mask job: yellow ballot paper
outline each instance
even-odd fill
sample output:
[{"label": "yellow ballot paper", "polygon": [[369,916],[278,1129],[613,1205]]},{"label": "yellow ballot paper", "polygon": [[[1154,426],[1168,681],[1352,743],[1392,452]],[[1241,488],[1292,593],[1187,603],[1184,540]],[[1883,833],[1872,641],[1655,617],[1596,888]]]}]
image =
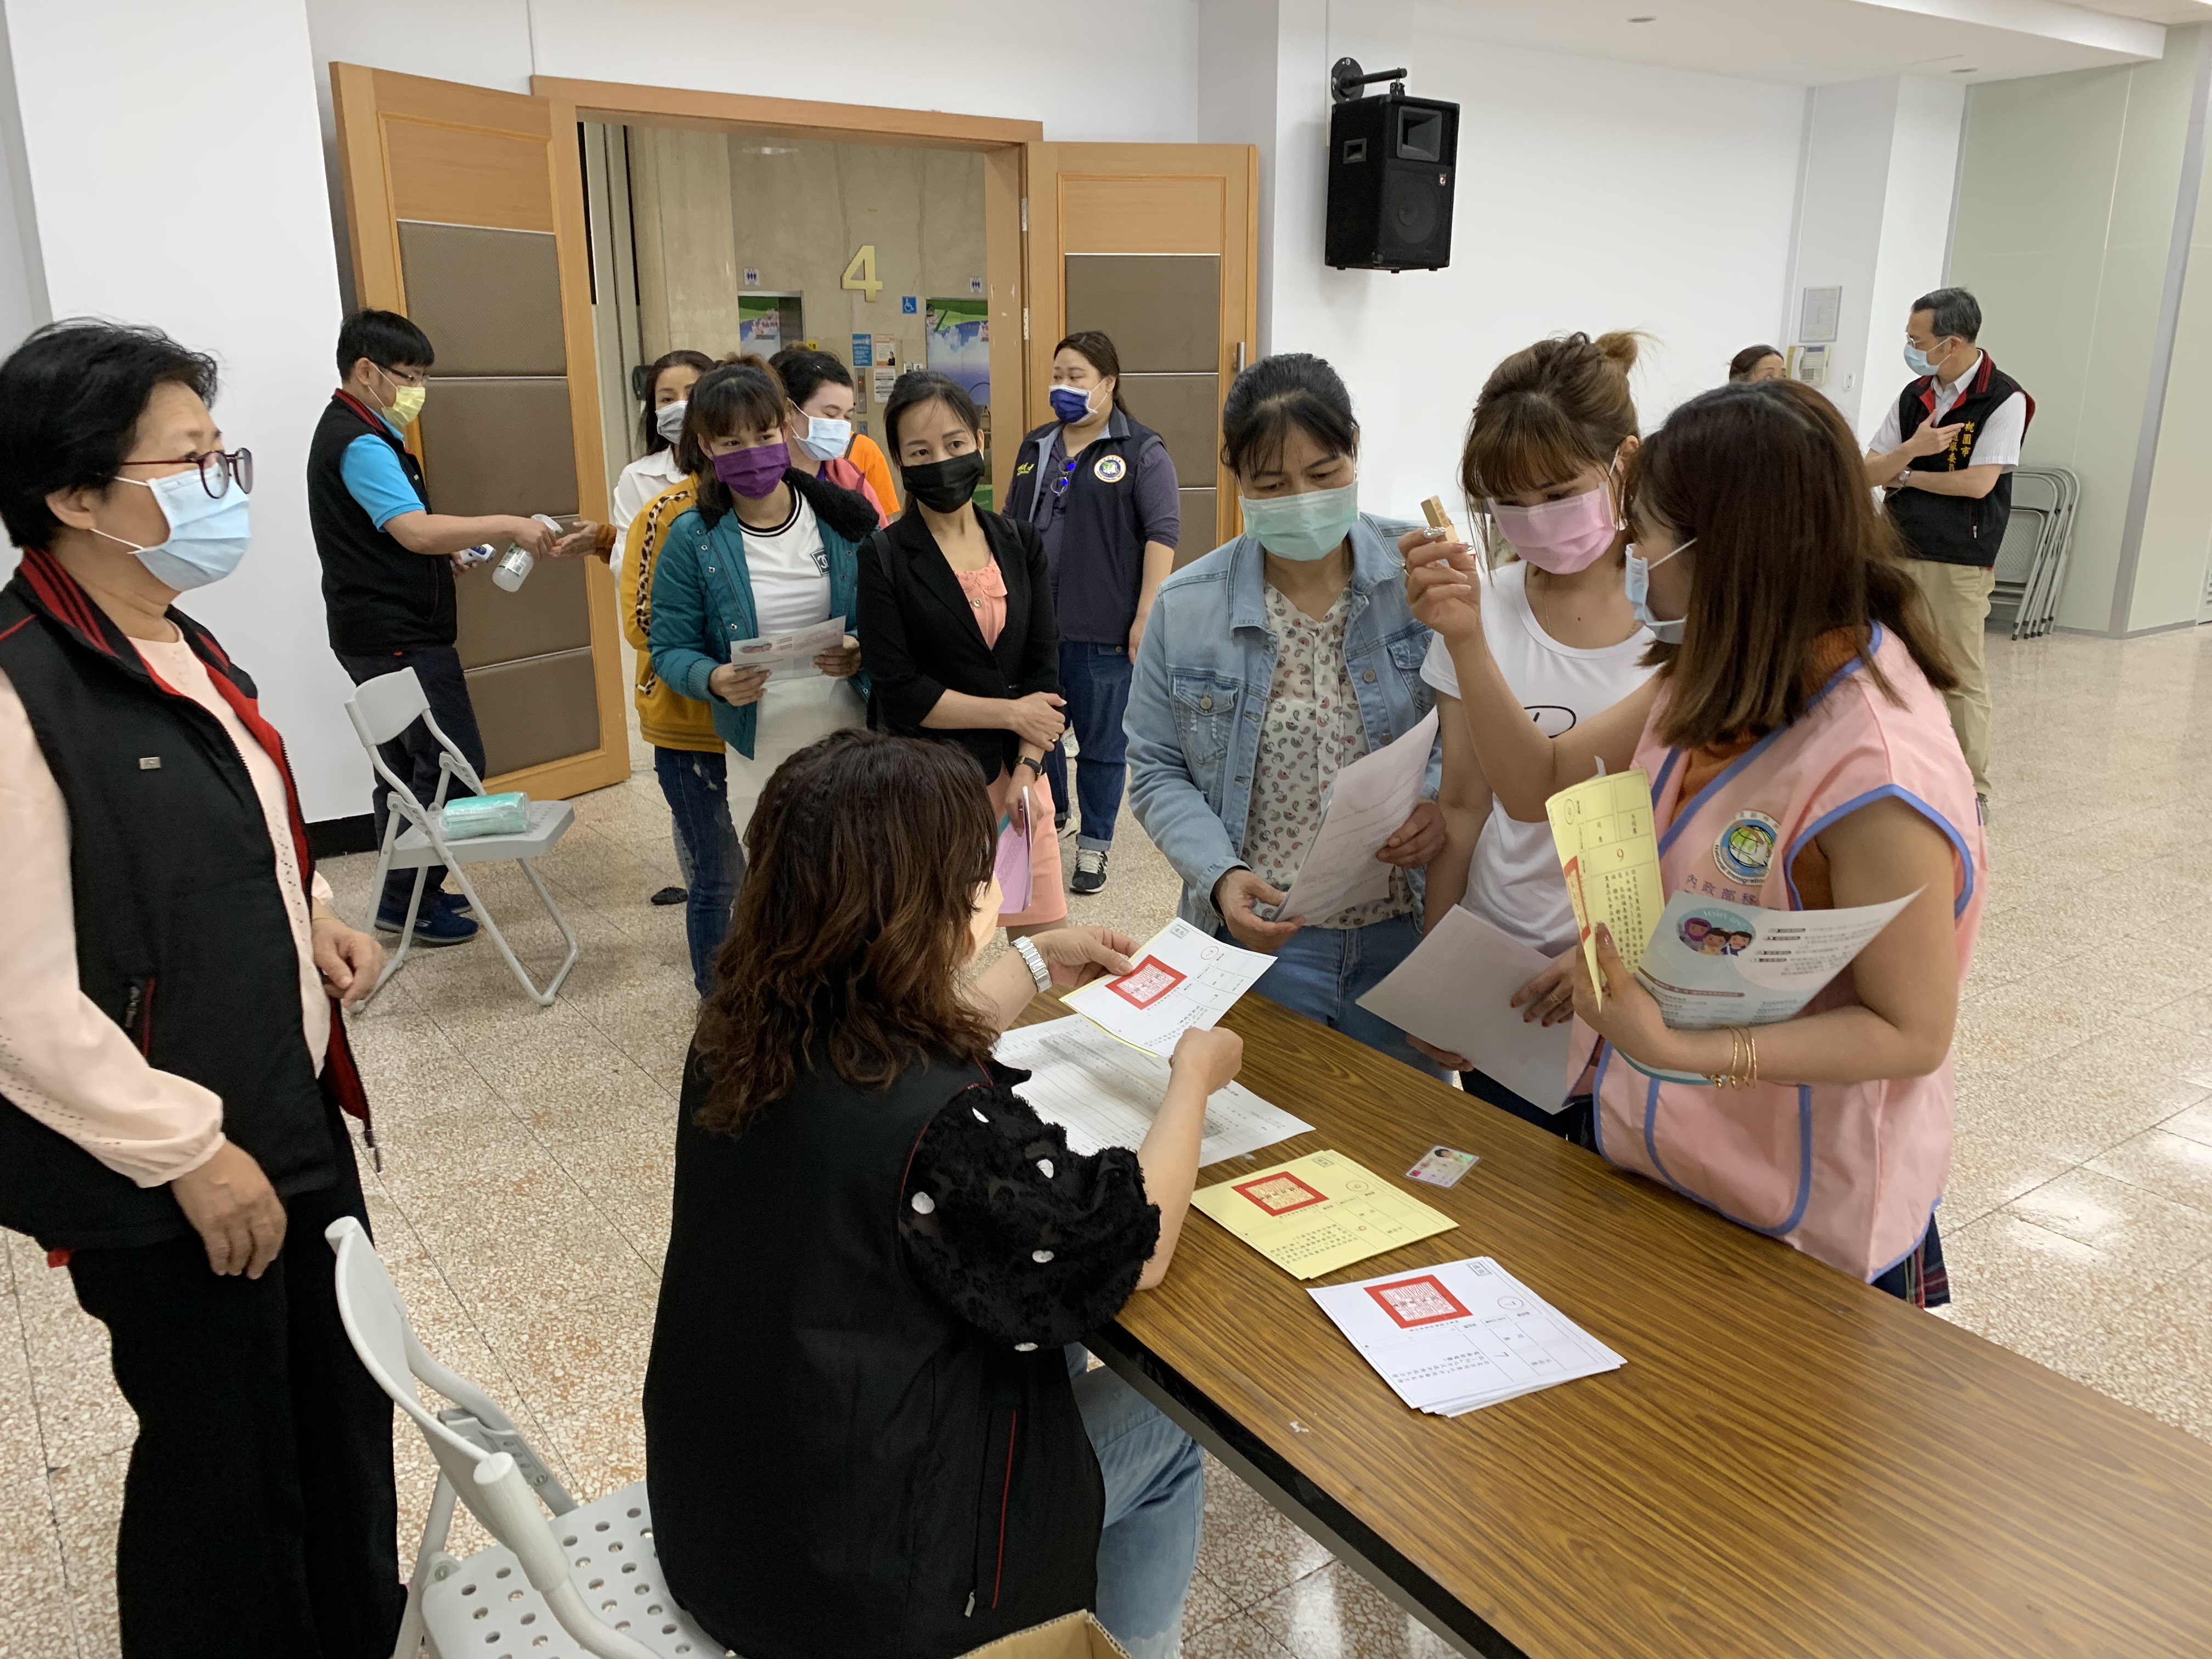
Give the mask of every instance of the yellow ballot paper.
[{"label": "yellow ballot paper", "polygon": [[1553,794],[1546,805],[1590,975],[1601,1000],[1602,990],[1593,930],[1596,922],[1607,925],[1626,969],[1636,969],[1665,904],[1648,775],[1639,769],[1599,776]]},{"label": "yellow ballot paper", "polygon": [[1455,1227],[1457,1224],[1340,1154],[1325,1150],[1195,1193],[1191,1203],[1295,1277],[1307,1279]]}]

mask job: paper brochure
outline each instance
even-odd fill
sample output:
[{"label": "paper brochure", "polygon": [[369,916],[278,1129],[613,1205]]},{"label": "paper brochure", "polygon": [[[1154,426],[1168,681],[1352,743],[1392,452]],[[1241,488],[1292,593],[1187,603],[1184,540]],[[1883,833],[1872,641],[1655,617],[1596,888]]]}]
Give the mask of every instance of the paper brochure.
[{"label": "paper brochure", "polygon": [[842,648],[847,634],[842,617],[834,617],[805,629],[731,642],[730,663],[741,669],[769,671],[771,675],[792,678],[820,674],[812,659],[823,653]]}]

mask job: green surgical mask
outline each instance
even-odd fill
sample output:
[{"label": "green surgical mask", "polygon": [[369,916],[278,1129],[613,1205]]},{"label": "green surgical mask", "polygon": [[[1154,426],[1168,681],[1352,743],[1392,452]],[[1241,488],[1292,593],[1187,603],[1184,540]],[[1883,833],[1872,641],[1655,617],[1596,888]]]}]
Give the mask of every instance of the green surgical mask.
[{"label": "green surgical mask", "polygon": [[1357,479],[1352,483],[1335,489],[1262,499],[1239,496],[1246,530],[1259,540],[1267,551],[1282,558],[1307,562],[1325,558],[1343,543],[1358,514]]}]

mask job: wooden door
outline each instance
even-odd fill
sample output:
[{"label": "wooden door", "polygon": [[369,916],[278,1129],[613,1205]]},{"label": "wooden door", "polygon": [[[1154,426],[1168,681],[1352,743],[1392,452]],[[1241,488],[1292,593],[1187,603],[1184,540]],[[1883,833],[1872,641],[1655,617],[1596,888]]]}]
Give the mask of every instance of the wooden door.
[{"label": "wooden door", "polygon": [[[423,464],[433,507],[442,513],[606,516],[584,202],[574,110],[554,100],[334,63],[331,77],[357,303],[404,313],[428,333],[437,353],[427,405],[408,438]],[[518,592],[499,591],[483,566],[460,577],[459,647],[487,752],[489,787],[557,799],[618,781],[630,774],[614,583],[602,560],[541,561]]]},{"label": "wooden door", "polygon": [[1052,346],[1068,332],[1097,328],[1114,339],[1122,366],[1124,398],[1135,418],[1161,432],[1176,466],[1183,506],[1180,564],[1234,537],[1239,528],[1233,483],[1219,464],[1219,412],[1231,380],[1256,347],[1256,149],[1241,145],[1039,143],[1027,148],[1029,404],[1034,421],[1047,419]]}]

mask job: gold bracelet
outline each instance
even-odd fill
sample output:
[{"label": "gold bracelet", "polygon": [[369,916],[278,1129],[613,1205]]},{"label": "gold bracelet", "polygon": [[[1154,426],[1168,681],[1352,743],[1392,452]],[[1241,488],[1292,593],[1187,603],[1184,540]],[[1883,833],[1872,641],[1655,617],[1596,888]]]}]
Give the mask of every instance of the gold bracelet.
[{"label": "gold bracelet", "polygon": [[1755,1035],[1749,1028],[1744,1028],[1744,1036],[1748,1052],[1748,1076],[1744,1086],[1750,1087],[1756,1086],[1759,1080],[1759,1068]]},{"label": "gold bracelet", "polygon": [[1755,1039],[1748,1027],[1731,1026],[1728,1029],[1731,1043],[1731,1056],[1725,1072],[1708,1075],[1708,1079],[1716,1088],[1740,1088],[1754,1086],[1758,1080],[1758,1065]]}]

